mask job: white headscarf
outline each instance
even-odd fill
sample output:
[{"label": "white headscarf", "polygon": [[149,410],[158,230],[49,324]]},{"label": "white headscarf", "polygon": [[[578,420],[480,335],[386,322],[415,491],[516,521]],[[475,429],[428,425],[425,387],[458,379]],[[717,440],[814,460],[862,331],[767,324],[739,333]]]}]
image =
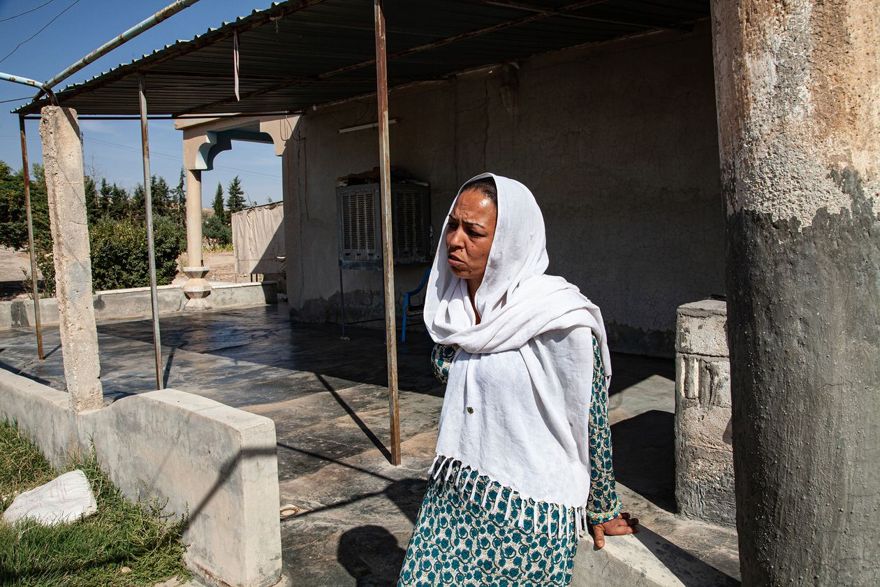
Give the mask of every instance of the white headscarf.
[{"label": "white headscarf", "polygon": [[[470,353],[493,353],[520,348],[537,336],[546,332],[584,326],[592,329],[600,341],[606,377],[611,375],[611,365],[603,322],[599,308],[580,293],[579,289],[562,278],[545,274],[549,262],[546,247],[545,227],[541,210],[529,189],[518,181],[484,172],[464,184],[480,179],[493,178],[498,193],[496,230],[483,280],[476,293],[476,307],[481,319],[478,325],[468,296],[466,282],[453,274],[448,265],[445,238],[448,216],[444,223],[426,291],[424,320],[429,333],[437,344],[457,345]],[[460,194],[460,189],[450,208],[451,213]]]},{"label": "white headscarf", "polygon": [[459,345],[460,350],[451,366],[440,421],[434,475],[448,462],[459,461],[470,473],[485,475],[529,499],[567,507],[583,514],[590,488],[588,424],[593,377],[593,338],[599,342],[607,379],[612,373],[601,310],[563,278],[544,274],[548,264],[543,216],[530,190],[515,180],[487,173],[468,181],[492,177],[497,189],[497,224],[483,280],[476,293],[476,306],[481,316],[479,325],[468,295],[466,282],[453,274],[447,262],[446,221],[427,286],[424,321],[435,343]]}]

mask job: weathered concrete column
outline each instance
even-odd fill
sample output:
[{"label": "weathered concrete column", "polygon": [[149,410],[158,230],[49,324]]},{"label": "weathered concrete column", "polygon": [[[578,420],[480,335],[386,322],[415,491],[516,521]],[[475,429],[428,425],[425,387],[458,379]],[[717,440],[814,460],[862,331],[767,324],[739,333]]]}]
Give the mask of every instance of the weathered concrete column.
[{"label": "weathered concrete column", "polygon": [[89,238],[86,211],[82,148],[76,110],[49,106],[42,109],[40,127],[53,249],[60,333],[66,384],[74,412],[102,408],[103,402],[96,324],[94,312]]},{"label": "weathered concrete column", "polygon": [[720,156],[727,218],[727,282],[737,520],[744,585],[818,584],[880,585],[880,524],[876,523],[880,506],[880,200],[880,14],[876,0],[791,0],[787,2],[712,0]]},{"label": "weathered concrete column", "polygon": [[211,286],[205,278],[209,270],[203,263],[202,248],[202,206],[201,183],[201,171],[186,169],[186,222],[187,244],[187,265],[183,269],[189,279],[184,286],[184,292],[187,298],[185,309],[192,310],[206,309],[210,307],[206,298],[211,292]]}]

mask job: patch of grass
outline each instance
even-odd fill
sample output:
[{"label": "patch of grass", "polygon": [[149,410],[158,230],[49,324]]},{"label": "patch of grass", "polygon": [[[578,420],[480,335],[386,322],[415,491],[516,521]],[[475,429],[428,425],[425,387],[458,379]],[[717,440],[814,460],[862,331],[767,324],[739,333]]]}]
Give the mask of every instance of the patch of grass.
[{"label": "patch of grass", "polygon": [[[93,454],[70,463],[68,470],[81,469],[89,480],[97,501],[98,513],[75,523],[46,528],[30,522],[13,526],[0,522],[0,584],[20,586],[70,586],[74,587],[151,585],[175,576],[186,579],[190,576],[182,561],[184,547],[180,541],[184,520],[172,520],[161,512],[159,503],[134,504],[126,500],[103,472]],[[33,444],[23,437],[14,425],[0,422],[0,494],[3,498],[1,510],[7,508],[16,494],[44,483],[57,475]]]},{"label": "patch of grass", "polygon": [[18,429],[13,425],[6,422],[0,422],[0,511],[5,511],[11,504],[15,496],[22,492],[43,484],[53,479],[57,474],[48,462],[30,440],[20,435]]}]

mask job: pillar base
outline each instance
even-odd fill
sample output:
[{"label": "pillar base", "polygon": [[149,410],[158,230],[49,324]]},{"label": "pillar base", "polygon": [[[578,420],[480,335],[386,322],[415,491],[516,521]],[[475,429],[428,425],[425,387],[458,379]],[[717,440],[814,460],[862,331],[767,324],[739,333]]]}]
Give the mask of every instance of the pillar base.
[{"label": "pillar base", "polygon": [[202,266],[191,266],[183,268],[183,272],[187,275],[188,279],[184,286],[183,290],[187,300],[183,310],[200,311],[210,309],[211,305],[206,298],[210,295],[212,288],[210,284],[205,278],[210,268]]}]

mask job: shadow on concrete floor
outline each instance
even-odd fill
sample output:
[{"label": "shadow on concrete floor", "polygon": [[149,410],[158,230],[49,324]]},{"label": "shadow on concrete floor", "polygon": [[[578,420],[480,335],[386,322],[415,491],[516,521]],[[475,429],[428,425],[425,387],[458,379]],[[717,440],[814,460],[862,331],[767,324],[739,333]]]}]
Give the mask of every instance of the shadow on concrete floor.
[{"label": "shadow on concrete floor", "polygon": [[[30,373],[26,370],[0,360],[0,368],[21,376],[41,384],[49,386],[51,383],[50,381]],[[0,352],[2,352],[3,348],[0,348]]]},{"label": "shadow on concrete floor", "polygon": [[617,353],[612,353],[612,366],[613,374],[609,395],[613,396],[654,376],[659,376],[669,380],[675,381],[675,365],[672,359],[659,358]]},{"label": "shadow on concrete floor", "polygon": [[405,550],[399,546],[396,537],[383,527],[375,525],[364,525],[348,530],[340,537],[337,553],[337,560],[351,576],[358,587],[376,587],[396,584],[399,572],[405,556]]},{"label": "shadow on concrete floor", "polygon": [[[267,366],[322,374],[330,378],[382,386],[387,386],[385,339],[384,330],[350,326],[346,328],[346,339],[341,338],[338,326],[331,324],[307,324],[291,322],[285,305],[278,305],[162,318],[160,326],[163,346]],[[432,343],[425,332],[413,328],[408,334],[407,343],[398,345],[399,387],[419,393],[437,394],[429,361]],[[152,344],[152,334],[147,320],[103,324],[99,326],[99,333]]]},{"label": "shadow on concrete floor", "polygon": [[674,414],[657,410],[650,410],[632,418],[627,419],[612,426],[613,459],[616,479],[661,508],[673,513],[677,511],[674,495],[675,471],[674,444]]},{"label": "shadow on concrete floor", "polygon": [[318,373],[317,378],[343,410],[349,415],[351,419],[365,435],[390,463],[392,460],[392,455],[383,443],[363,421],[357,414],[355,410],[345,401],[330,383],[322,376]]},{"label": "shadow on concrete floor", "polygon": [[[405,549],[398,542],[396,537],[383,527],[375,525],[365,525],[350,529],[340,536],[337,552],[337,560],[355,580],[357,586],[376,586],[395,585],[405,556]],[[382,493],[400,509],[414,526],[427,484],[425,480],[416,478],[409,478],[393,482]]]},{"label": "shadow on concrete floor", "polygon": [[740,582],[698,558],[642,525],[635,536],[637,540],[643,544],[683,585],[711,585],[719,587],[738,586]]}]

